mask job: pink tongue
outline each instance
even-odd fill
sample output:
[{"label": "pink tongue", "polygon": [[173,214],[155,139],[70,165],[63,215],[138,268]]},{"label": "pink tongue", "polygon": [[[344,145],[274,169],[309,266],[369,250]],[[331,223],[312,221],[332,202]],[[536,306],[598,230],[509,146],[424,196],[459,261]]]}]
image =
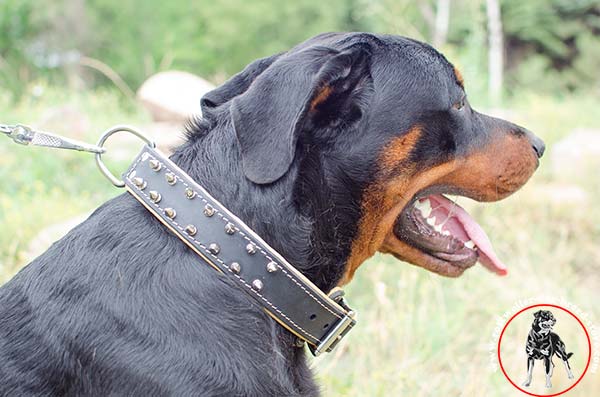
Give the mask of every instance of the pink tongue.
[{"label": "pink tongue", "polygon": [[[478,248],[479,256],[479,262],[488,269],[500,275],[505,275],[509,272],[507,268],[496,255],[490,240],[486,233],[476,221],[461,207],[441,195],[431,195],[429,198],[436,202],[459,220],[468,236]],[[433,202],[430,206],[434,207],[436,206]]]}]

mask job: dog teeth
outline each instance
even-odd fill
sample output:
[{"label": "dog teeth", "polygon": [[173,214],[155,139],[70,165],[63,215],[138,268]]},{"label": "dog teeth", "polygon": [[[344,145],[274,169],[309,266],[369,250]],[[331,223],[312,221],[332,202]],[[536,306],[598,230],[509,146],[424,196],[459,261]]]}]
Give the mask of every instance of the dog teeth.
[{"label": "dog teeth", "polygon": [[431,226],[435,228],[435,224],[436,220],[435,216],[431,216],[433,217],[428,217],[426,218],[426,222]]},{"label": "dog teeth", "polygon": [[466,242],[465,241],[464,245],[466,248],[473,249],[475,248],[475,243],[471,240],[470,240]]},{"label": "dog teeth", "polygon": [[429,199],[425,199],[423,200],[418,200],[414,203],[414,207],[421,212],[421,216],[425,219],[427,224],[431,226],[435,231],[445,236],[449,236],[452,234],[447,230],[443,230],[443,222],[436,226],[436,217],[432,216],[432,210],[431,203]]},{"label": "dog teeth", "polygon": [[429,199],[426,199],[422,201],[421,200],[417,200],[414,205],[415,208],[419,210],[424,218],[428,218],[432,211],[432,209],[431,204]]}]

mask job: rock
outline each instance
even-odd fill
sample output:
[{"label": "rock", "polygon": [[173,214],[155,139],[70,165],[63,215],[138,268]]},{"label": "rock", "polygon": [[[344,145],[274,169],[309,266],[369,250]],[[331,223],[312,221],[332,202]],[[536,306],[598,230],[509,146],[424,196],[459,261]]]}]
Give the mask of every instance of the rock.
[{"label": "rock", "polygon": [[564,138],[551,147],[550,154],[551,168],[555,176],[568,179],[582,176],[588,170],[600,164],[600,130],[586,129],[577,129],[570,133]]},{"label": "rock", "polygon": [[154,138],[158,148],[164,153],[171,154],[176,147],[185,142],[184,136],[185,136],[184,132],[185,128],[178,123],[160,122],[155,122],[141,127],[144,131]]},{"label": "rock", "polygon": [[179,71],[165,71],[152,76],[144,82],[137,92],[137,97],[143,105],[151,114],[153,121],[184,122],[192,116],[196,115],[200,115],[200,98],[206,93],[214,88],[214,85],[201,78],[190,73]]},{"label": "rock", "polygon": [[90,119],[86,114],[74,107],[66,105],[49,108],[44,112],[38,120],[33,123],[32,127],[44,131],[55,133],[76,139],[85,140],[86,136],[89,136],[91,125]]},{"label": "rock", "polygon": [[[156,122],[143,125],[137,125],[133,127],[146,135],[150,139],[156,143],[158,149],[168,155],[172,154],[173,150],[184,142],[184,125],[179,122]],[[106,158],[110,161],[115,161],[130,162],[141,149],[143,142],[138,138],[130,134],[123,133],[113,135],[107,143],[107,153]]]}]

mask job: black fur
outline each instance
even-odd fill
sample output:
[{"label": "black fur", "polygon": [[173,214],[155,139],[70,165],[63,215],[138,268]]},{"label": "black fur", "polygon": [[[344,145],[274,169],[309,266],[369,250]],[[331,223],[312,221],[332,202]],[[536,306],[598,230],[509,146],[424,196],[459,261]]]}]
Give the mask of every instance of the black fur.
[{"label": "black fur", "polygon": [[[341,279],[361,214],[363,191],[378,177],[378,157],[384,145],[419,122],[426,131],[409,160],[423,167],[439,163],[486,140],[486,132],[474,133],[480,124],[497,122],[467,108],[459,115],[451,106],[465,96],[447,60],[428,45],[400,37],[354,33],[320,35],[285,53],[259,60],[201,99],[203,118],[190,123],[187,142],[176,150],[172,159],[326,292]],[[102,205],[85,221],[0,288],[0,396],[35,395],[142,395],[283,396],[319,394],[301,349],[293,347],[293,337],[273,321],[245,293],[200,260],[129,195],[124,194]],[[326,86],[331,91],[311,109],[311,105]]]}]

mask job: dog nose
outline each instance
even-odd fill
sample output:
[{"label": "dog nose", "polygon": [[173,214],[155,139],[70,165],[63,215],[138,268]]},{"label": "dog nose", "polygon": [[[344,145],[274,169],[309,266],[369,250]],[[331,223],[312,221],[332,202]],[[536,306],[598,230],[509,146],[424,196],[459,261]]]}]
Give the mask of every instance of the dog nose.
[{"label": "dog nose", "polygon": [[530,131],[526,129],[523,129],[526,135],[532,146],[532,147],[536,154],[538,158],[542,157],[545,151],[545,144],[543,140],[534,134]]}]

